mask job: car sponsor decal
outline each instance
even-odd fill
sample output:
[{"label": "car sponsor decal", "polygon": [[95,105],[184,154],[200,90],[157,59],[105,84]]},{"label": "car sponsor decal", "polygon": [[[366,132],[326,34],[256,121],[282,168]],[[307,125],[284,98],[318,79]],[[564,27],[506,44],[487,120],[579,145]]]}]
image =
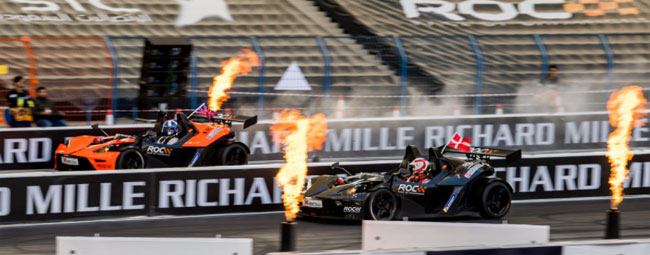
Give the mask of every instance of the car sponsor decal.
[{"label": "car sponsor decal", "polygon": [[473,167],[467,171],[464,175],[464,177],[469,179],[470,178],[474,175],[474,173],[478,170],[479,166],[475,166],[477,167]]},{"label": "car sponsor decal", "polygon": [[188,166],[189,167],[195,166],[194,165],[196,162],[200,155],[199,151],[198,153],[197,151],[196,153]]},{"label": "car sponsor decal", "polygon": [[172,148],[161,147],[157,146],[149,146],[146,153],[151,155],[170,156],[173,150]]},{"label": "car sponsor decal", "polygon": [[308,207],[317,208],[321,208],[323,207],[322,200],[309,197],[305,197],[303,200],[303,206]]},{"label": "car sponsor decal", "polygon": [[361,211],[361,207],[351,206],[347,206],[343,208],[343,212],[346,213],[350,213],[359,214]]},{"label": "car sponsor decal", "polygon": [[443,210],[446,214],[449,208],[452,204],[456,197],[456,193],[452,194],[450,198],[446,204]]},{"label": "car sponsor decal", "polygon": [[218,128],[213,130],[208,134],[207,139],[211,139],[212,138],[219,132],[223,130],[222,128]]},{"label": "car sponsor decal", "polygon": [[405,194],[409,194],[424,195],[425,192],[427,188],[428,187],[415,185],[403,184],[399,184],[397,192],[400,193]]},{"label": "car sponsor decal", "polygon": [[62,159],[62,163],[67,165],[71,165],[78,166],[79,164],[79,162],[77,158],[74,158],[62,156],[61,159]]}]

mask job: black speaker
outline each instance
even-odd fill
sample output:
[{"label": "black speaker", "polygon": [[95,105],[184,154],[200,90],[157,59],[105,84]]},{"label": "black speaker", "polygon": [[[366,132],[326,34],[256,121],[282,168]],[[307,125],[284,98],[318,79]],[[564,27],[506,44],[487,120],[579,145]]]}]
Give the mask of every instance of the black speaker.
[{"label": "black speaker", "polygon": [[[188,39],[176,37],[152,37],[146,39],[143,54],[140,79],[139,83],[140,87],[138,101],[138,106],[139,110],[159,110],[180,108],[184,108],[188,106],[187,92],[191,60],[192,45]],[[155,118],[155,113],[144,111],[138,115],[143,118]]]}]

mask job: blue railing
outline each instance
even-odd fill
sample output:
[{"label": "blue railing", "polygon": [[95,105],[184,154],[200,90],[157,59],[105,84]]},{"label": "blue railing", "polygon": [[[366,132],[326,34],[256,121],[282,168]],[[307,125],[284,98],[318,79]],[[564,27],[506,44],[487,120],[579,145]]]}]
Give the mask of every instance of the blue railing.
[{"label": "blue railing", "polygon": [[[375,54],[376,64],[388,66],[397,81],[392,84],[379,84],[385,86],[394,86],[397,93],[401,95],[399,103],[402,114],[407,114],[409,101],[407,87],[414,86],[412,69],[414,66],[427,67],[431,70],[443,63],[433,57],[429,58],[425,56],[434,56],[438,53],[416,48],[410,42],[417,40],[425,41],[425,46],[438,47],[440,53],[445,52],[458,58],[448,62],[466,62],[467,66],[472,66],[473,70],[447,70],[443,68],[427,73],[430,77],[445,76],[446,72],[461,71],[474,73],[466,81],[474,88],[464,92],[475,95],[473,102],[466,106],[473,112],[478,114],[483,113],[486,103],[482,94],[487,93],[494,93],[495,89],[486,76],[486,72],[494,72],[500,68],[508,72],[508,67],[495,67],[495,63],[489,63],[488,57],[493,53],[484,49],[494,46],[481,40],[489,40],[515,38],[523,38],[531,41],[530,46],[534,48],[538,63],[520,64],[537,67],[533,78],[538,79],[547,75],[548,65],[561,63],[552,63],[552,58],[559,54],[549,52],[549,47],[556,47],[555,44],[545,43],[545,40],[564,36],[570,40],[587,37],[596,38],[604,56],[605,62],[595,64],[603,64],[606,70],[603,74],[606,80],[603,89],[612,89],[615,85],[616,70],[614,60],[618,58],[609,39],[616,36],[650,36],[649,34],[584,34],[568,35],[564,34],[524,35],[493,35],[441,36],[434,35],[418,36],[382,36],[378,37],[362,36],[341,37],[337,36],[232,36],[214,37],[210,36],[190,37],[191,40],[240,40],[242,44],[231,47],[251,48],[259,55],[261,64],[257,74],[257,89],[253,91],[257,101],[256,107],[259,115],[268,115],[271,107],[266,101],[269,87],[273,85],[275,77],[269,72],[270,68],[278,68],[270,62],[277,54],[270,57],[264,54],[266,50],[273,50],[267,40],[314,40],[308,45],[319,52],[323,62],[312,66],[322,66],[322,75],[313,75],[323,90],[315,92],[327,100],[337,85],[334,79],[341,71],[335,60],[335,45],[327,40],[344,39],[352,39],[363,45],[368,52],[359,53],[359,55]],[[203,62],[201,49],[196,48],[192,54],[190,74],[190,99],[188,107],[196,107],[202,94],[197,93],[204,81],[216,74],[218,70],[210,70],[210,73],[202,73],[202,66],[215,64]],[[112,75],[113,110],[118,110],[118,98],[134,95],[119,95],[118,86],[124,79],[120,73],[120,67],[125,62],[120,60],[119,54],[121,49],[116,40],[144,40],[144,37],[105,37],[105,41],[114,64]],[[444,49],[445,43],[457,45],[457,49]],[[650,55],[650,50],[644,53]],[[520,57],[515,54],[510,57]]]}]

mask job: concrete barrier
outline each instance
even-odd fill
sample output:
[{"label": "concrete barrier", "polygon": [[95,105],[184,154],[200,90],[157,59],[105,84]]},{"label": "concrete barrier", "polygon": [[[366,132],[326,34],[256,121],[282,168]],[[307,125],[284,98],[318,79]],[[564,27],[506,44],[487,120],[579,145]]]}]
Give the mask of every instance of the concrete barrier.
[{"label": "concrete barrier", "polygon": [[437,248],[467,246],[541,244],[549,242],[550,234],[550,226],[544,226],[505,224],[456,223],[394,221],[362,221],[362,250],[368,250],[410,248],[416,249],[425,248]]},{"label": "concrete barrier", "polygon": [[186,254],[199,255],[213,255],[217,254],[228,255],[253,255],[253,240],[249,238],[138,238],[116,237],[56,237],[56,255],[80,254],[87,255],[141,255],[145,254],[168,255]]}]

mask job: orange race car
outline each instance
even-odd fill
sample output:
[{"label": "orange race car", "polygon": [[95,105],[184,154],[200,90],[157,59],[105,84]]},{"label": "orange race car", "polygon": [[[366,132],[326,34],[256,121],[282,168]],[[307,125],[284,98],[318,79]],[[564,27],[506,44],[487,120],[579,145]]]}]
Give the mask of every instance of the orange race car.
[{"label": "orange race car", "polygon": [[185,167],[219,165],[242,165],[248,163],[249,148],[244,144],[235,140],[231,128],[232,122],[243,122],[244,129],[257,123],[257,117],[216,114],[206,117],[209,121],[205,123],[190,121],[184,113],[176,113],[174,119],[178,125],[177,141],[173,143],[160,143],[160,137],[166,114],[161,113],[153,129],[136,136],[120,134],[109,135],[95,124],[92,128],[104,132],[104,136],[90,136],[86,135],[74,137],[59,145],[55,153],[55,170],[104,170],[170,167]]}]

